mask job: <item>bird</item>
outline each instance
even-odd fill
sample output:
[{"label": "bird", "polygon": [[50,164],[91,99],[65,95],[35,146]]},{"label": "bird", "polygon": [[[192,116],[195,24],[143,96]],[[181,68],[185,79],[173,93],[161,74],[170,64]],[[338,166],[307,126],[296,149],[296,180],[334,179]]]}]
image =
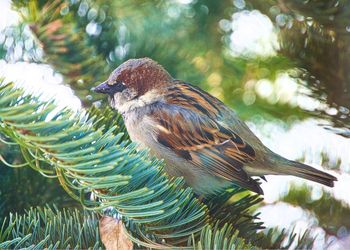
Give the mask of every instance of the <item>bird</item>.
[{"label": "bird", "polygon": [[260,185],[259,177],[265,179],[264,175],[290,175],[299,177],[332,187],[337,178],[329,174],[302,163],[286,159],[265,146],[261,141],[237,115],[235,111],[215,97],[196,86],[181,80],[173,78],[160,64],[149,58],[128,59],[115,69],[106,80],[94,88],[95,92],[108,95],[110,106],[121,114],[131,141],[136,142],[140,148],[148,148],[151,154],[165,161],[165,171],[169,176],[183,177],[187,186],[191,187],[196,194],[206,198],[216,195],[226,189],[234,186],[243,188],[262,195],[263,191]]}]

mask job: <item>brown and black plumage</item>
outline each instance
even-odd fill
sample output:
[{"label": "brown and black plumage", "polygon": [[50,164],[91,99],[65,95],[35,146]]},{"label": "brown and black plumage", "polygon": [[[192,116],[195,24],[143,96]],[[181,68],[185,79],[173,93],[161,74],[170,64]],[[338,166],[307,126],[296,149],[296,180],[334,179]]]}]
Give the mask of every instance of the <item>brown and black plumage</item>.
[{"label": "brown and black plumage", "polygon": [[111,105],[123,115],[126,126],[132,140],[139,143],[141,147],[148,147],[154,155],[165,160],[166,164],[166,171],[171,175],[184,177],[188,185],[192,187],[196,193],[203,195],[212,195],[234,184],[258,193],[262,194],[263,192],[258,183],[250,176],[279,175],[293,175],[324,184],[331,187],[336,178],[326,173],[301,163],[288,160],[268,149],[237,116],[234,111],[229,108],[219,100],[202,90],[185,82],[173,79],[160,65],[148,58],[130,60],[118,67],[106,82],[96,87],[96,91],[109,94]]}]

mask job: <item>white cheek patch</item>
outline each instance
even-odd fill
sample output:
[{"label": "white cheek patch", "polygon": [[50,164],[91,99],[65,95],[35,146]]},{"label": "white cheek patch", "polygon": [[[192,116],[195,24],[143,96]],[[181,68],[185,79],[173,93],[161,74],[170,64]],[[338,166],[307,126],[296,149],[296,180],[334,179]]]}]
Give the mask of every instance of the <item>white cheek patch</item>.
[{"label": "white cheek patch", "polygon": [[111,106],[117,110],[121,113],[125,113],[137,108],[140,108],[155,102],[161,100],[162,98],[158,91],[150,91],[143,95],[137,98],[135,98],[137,94],[134,90],[127,89],[120,93],[115,93],[113,102],[111,102]]}]

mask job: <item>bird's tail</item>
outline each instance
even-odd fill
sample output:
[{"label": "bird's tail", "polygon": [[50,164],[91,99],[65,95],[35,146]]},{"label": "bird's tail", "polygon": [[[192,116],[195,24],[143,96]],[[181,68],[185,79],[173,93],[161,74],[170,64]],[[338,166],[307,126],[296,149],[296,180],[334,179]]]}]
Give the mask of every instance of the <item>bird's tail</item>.
[{"label": "bird's tail", "polygon": [[302,178],[322,184],[331,187],[335,186],[334,185],[334,181],[337,181],[337,178],[329,174],[302,163],[297,162],[284,159],[283,159],[285,163],[283,167],[283,172],[286,174],[291,175]]}]

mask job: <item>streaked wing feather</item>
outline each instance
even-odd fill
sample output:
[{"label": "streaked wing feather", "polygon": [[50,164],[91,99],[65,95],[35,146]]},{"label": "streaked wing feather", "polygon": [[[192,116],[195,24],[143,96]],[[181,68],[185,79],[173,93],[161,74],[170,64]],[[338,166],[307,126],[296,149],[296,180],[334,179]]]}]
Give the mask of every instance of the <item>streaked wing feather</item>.
[{"label": "streaked wing feather", "polygon": [[[210,102],[210,96],[205,93],[201,93],[199,89],[192,90],[190,85],[182,85],[177,88],[177,85],[170,90],[167,96],[169,105],[165,105],[160,109],[154,110],[152,115],[157,125],[158,142],[171,149],[179,156],[189,161],[199,168],[201,168],[213,175],[235,182],[239,185],[258,193],[262,193],[261,189],[255,181],[247,175],[243,168],[244,164],[249,162],[255,159],[255,152],[253,148],[245,142],[231,129],[215,120],[215,115],[211,112],[220,112],[218,107],[215,107],[215,102]],[[195,102],[201,106],[201,108],[192,105],[191,102]],[[181,96],[180,101],[176,98]]]}]

